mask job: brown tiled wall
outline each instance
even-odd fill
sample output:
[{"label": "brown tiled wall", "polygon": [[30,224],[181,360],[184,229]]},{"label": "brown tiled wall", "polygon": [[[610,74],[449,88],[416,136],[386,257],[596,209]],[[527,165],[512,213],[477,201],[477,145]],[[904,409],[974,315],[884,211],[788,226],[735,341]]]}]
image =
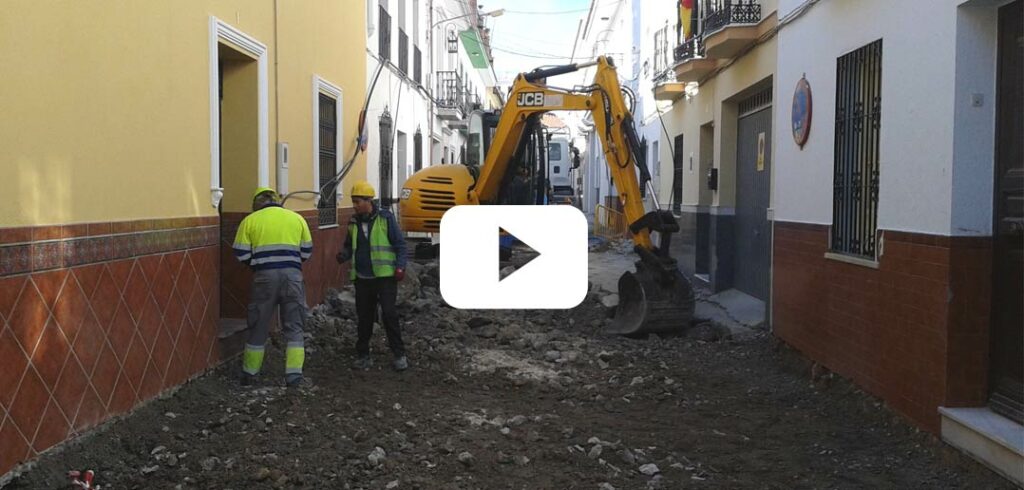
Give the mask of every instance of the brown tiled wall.
[{"label": "brown tiled wall", "polygon": [[828,226],[775,222],[774,233],[773,286],[773,327],[776,335],[830,369],[853,380],[925,429],[938,433],[939,425],[937,407],[981,405],[987,393],[988,320],[990,312],[991,239],[948,237],[885,231],[883,254],[876,269],[823,258],[828,249]]},{"label": "brown tiled wall", "polygon": [[0,474],[56,444],[85,431],[108,418],[124,412],[215,364],[221,357],[216,343],[218,316],[216,218],[191,218],[183,219],[0,229]]}]

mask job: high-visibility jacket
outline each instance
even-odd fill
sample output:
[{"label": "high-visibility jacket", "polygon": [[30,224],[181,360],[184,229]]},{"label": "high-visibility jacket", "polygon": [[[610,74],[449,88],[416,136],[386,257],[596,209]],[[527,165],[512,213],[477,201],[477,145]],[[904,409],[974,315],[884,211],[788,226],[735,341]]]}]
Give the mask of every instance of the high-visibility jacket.
[{"label": "high-visibility jacket", "polygon": [[274,204],[249,214],[240,224],[233,247],[236,258],[243,263],[247,263],[255,270],[263,270],[293,267],[301,270],[302,262],[310,258],[312,251],[312,238],[305,218],[295,212]]},{"label": "high-visibility jacket", "polygon": [[[379,212],[374,219],[368,223],[369,233],[370,259],[374,277],[391,277],[395,275],[395,270],[398,264],[396,249],[392,245],[389,235],[389,217]],[[349,225],[349,242],[351,244],[352,256],[359,260],[359,244],[360,224],[357,219],[353,218]],[[354,281],[357,277],[357,265],[353,264],[350,273],[350,279]]]}]

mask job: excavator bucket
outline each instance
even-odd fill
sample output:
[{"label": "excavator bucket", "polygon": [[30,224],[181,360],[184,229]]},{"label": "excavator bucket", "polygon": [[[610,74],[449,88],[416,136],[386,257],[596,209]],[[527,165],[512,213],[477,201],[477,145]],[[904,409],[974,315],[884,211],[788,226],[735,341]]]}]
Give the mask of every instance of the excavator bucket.
[{"label": "excavator bucket", "polygon": [[612,325],[607,329],[607,333],[636,337],[652,333],[680,333],[690,326],[695,307],[695,299],[691,283],[678,270],[670,275],[657,274],[641,262],[637,262],[637,272],[626,271],[620,278],[618,284],[619,302]]}]

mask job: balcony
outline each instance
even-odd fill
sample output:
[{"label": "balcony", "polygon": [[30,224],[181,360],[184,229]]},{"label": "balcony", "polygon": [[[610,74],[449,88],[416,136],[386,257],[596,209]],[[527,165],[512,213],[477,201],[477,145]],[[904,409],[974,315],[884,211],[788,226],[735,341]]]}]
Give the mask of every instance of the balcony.
[{"label": "balcony", "polygon": [[761,33],[759,28],[762,18],[762,9],[758,0],[727,0],[722,7],[709,13],[705,19],[703,39],[707,58],[723,59],[734,58],[745,49],[753,45]]},{"label": "balcony", "polygon": [[682,82],[686,82],[699,81],[713,71],[717,65],[717,61],[706,56],[704,43],[700,37],[697,36],[676,47],[674,51],[674,58],[675,62],[674,69],[677,81]]},{"label": "balcony", "polygon": [[654,96],[656,100],[665,101],[675,101],[685,96],[685,83],[675,82],[662,82],[654,86]]},{"label": "balcony", "polygon": [[458,73],[453,71],[439,71],[436,78],[437,82],[437,90],[435,94],[435,102],[437,106],[437,115],[442,120],[451,122],[462,120],[465,114],[465,107],[463,83]]}]

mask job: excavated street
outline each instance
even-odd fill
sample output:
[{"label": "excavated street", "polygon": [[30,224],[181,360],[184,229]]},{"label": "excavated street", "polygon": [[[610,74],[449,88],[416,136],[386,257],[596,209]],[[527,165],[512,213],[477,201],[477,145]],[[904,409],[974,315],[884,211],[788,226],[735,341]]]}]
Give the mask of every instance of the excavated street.
[{"label": "excavated street", "polygon": [[[571,311],[469,312],[443,307],[436,288],[436,264],[413,272],[403,289],[402,316],[413,369],[402,373],[391,371],[381,334],[375,338],[376,367],[368,372],[350,370],[355,328],[350,294],[337,294],[314,311],[309,328],[307,371],[316,384],[313,389],[291,393],[279,385],[283,362],[279,349],[270,349],[263,384],[250,389],[237,386],[235,361],[40,459],[32,469],[10,482],[10,489],[68,488],[66,471],[93,469],[102,488],[532,488],[1010,488],[1009,483],[932,437],[912,429],[878,401],[840,379],[813,369],[795,353],[761,330],[739,332],[706,322],[683,337],[630,340],[600,334],[607,315],[598,286],[585,303]],[[592,264],[632,260],[617,249],[592,255]]]}]

